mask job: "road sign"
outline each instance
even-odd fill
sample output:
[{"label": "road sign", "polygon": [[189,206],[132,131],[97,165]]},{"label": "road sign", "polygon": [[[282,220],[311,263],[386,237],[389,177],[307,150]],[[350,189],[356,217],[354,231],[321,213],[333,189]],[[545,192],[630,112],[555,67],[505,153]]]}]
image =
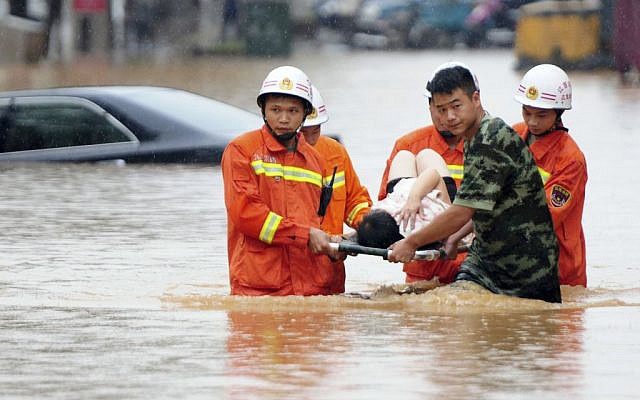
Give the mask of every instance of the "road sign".
[{"label": "road sign", "polygon": [[84,13],[99,13],[107,11],[107,0],[74,0],[73,7],[75,12]]}]

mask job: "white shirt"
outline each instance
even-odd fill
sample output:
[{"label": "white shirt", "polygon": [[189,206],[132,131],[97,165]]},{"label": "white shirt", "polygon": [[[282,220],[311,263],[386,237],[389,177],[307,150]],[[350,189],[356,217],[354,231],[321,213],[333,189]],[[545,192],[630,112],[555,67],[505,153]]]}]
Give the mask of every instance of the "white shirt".
[{"label": "white shirt", "polygon": [[[406,178],[400,180],[395,186],[393,192],[388,194],[386,198],[378,202],[372,206],[372,210],[381,209],[389,213],[396,218],[396,222],[399,222],[399,217],[395,215],[403,208],[407,201],[416,178]],[[425,226],[433,220],[435,216],[441,213],[450,206],[442,200],[443,195],[440,190],[434,189],[425,196],[421,202],[424,216],[416,215],[415,226],[413,230],[417,230]],[[405,230],[400,224],[400,234],[405,237],[409,235],[412,231],[409,224]]]}]

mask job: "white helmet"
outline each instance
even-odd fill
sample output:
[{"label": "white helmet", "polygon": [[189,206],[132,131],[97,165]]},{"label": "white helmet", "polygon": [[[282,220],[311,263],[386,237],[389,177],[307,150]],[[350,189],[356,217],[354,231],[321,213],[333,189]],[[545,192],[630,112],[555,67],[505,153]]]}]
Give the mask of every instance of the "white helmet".
[{"label": "white helmet", "polygon": [[[427,84],[434,79],[436,74],[442,70],[455,67],[461,67],[467,70],[472,75],[474,82],[476,90],[480,91],[479,83],[476,75],[471,71],[469,67],[464,64],[456,61],[446,62],[446,63],[442,64],[435,69],[432,75]],[[424,96],[428,99],[432,97],[431,92],[425,87]]]},{"label": "white helmet", "polygon": [[270,72],[264,80],[257,98],[257,103],[261,108],[263,105],[263,96],[267,94],[284,94],[294,96],[300,98],[304,101],[307,113],[311,112],[312,106],[312,89],[310,81],[306,74],[298,68],[291,66],[282,66],[274,69]]},{"label": "white helmet", "polygon": [[572,89],[570,81],[567,74],[560,68],[551,64],[542,64],[534,67],[527,72],[522,79],[517,89],[514,97],[516,101],[524,105],[545,109],[561,109],[566,110],[571,109]]},{"label": "white helmet", "polygon": [[313,108],[311,113],[307,117],[303,125],[305,127],[320,125],[328,121],[329,117],[326,107],[325,103],[318,89],[312,84],[312,96],[313,100],[312,102]]}]

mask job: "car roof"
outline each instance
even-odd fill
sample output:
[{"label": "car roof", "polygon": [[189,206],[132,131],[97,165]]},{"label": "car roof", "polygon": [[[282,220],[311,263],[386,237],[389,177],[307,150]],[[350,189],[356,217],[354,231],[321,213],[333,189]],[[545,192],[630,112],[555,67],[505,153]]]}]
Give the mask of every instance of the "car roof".
[{"label": "car roof", "polygon": [[[94,102],[121,120],[136,136],[157,135],[163,132],[169,124],[179,124],[180,129],[230,139],[240,133],[261,127],[262,120],[258,115],[216,99],[194,93],[186,90],[155,86],[121,86],[86,86],[20,90],[0,92],[0,98],[11,98],[48,96],[73,97],[85,99]],[[199,110],[190,108],[183,100],[187,98],[192,99],[201,106]],[[187,107],[181,112],[175,112],[178,107]],[[203,113],[201,108],[205,106],[204,100],[208,111]],[[210,123],[215,118],[215,124]]]},{"label": "car roof", "polygon": [[246,110],[237,107],[223,101],[186,90],[167,87],[156,86],[120,85],[114,85],[112,86],[92,86],[60,87],[36,89],[26,89],[0,92],[0,98],[47,96],[77,97],[86,99],[97,103],[103,106],[114,106],[118,104],[130,104],[135,103],[137,107],[147,105],[159,96],[171,96],[172,94],[193,96],[209,100],[223,106],[222,111],[231,108],[242,112],[253,114]]},{"label": "car roof", "polygon": [[68,96],[76,96],[80,97],[101,95],[122,96],[143,92],[148,93],[174,91],[185,91],[185,90],[166,87],[152,86],[137,86],[116,85],[112,86],[90,86],[62,87],[35,89],[30,89],[7,91],[0,92],[0,97],[18,97],[41,96],[51,95]]}]

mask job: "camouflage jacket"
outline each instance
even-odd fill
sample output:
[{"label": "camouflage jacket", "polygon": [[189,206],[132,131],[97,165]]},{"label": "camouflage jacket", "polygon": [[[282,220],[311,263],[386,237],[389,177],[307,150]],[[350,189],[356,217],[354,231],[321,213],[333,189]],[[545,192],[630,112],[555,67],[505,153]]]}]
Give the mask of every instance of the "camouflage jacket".
[{"label": "camouflage jacket", "polygon": [[557,241],[547,203],[542,181],[532,155],[524,142],[515,131],[499,118],[492,118],[487,112],[476,135],[464,143],[464,176],[454,204],[475,209],[473,224],[476,236],[468,256],[461,267],[456,280],[471,280],[496,293],[555,302],[561,302],[557,268],[558,256]]}]

